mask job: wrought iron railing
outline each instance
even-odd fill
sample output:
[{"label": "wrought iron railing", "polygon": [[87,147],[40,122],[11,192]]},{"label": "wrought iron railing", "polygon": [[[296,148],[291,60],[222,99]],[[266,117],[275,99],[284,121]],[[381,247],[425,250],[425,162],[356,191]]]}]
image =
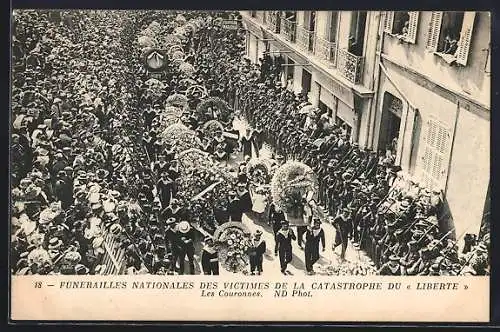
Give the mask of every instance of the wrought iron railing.
[{"label": "wrought iron railing", "polygon": [[288,19],[282,19],[281,22],[281,31],[285,38],[287,40],[291,42],[295,42],[296,36],[296,22]]},{"label": "wrought iron railing", "polygon": [[261,22],[264,22],[264,13],[266,12],[262,11],[256,11],[256,19]]},{"label": "wrought iron railing", "polygon": [[336,66],[337,62],[337,46],[335,42],[331,42],[324,39],[320,37],[316,37],[314,53],[322,60],[324,60],[330,63],[334,66]]},{"label": "wrought iron railing", "polygon": [[313,31],[308,30],[303,27],[299,27],[297,30],[297,42],[300,48],[301,48],[307,51],[314,52],[315,34],[315,32]]},{"label": "wrought iron railing", "polygon": [[275,33],[279,33],[280,31],[280,19],[277,11],[269,11],[267,14],[267,18],[266,22],[268,27],[271,31]]},{"label": "wrought iron railing", "polygon": [[355,55],[347,51],[347,49],[340,49],[338,55],[338,63],[337,67],[340,71],[340,72],[346,79],[355,84],[361,83],[363,68],[364,57]]}]

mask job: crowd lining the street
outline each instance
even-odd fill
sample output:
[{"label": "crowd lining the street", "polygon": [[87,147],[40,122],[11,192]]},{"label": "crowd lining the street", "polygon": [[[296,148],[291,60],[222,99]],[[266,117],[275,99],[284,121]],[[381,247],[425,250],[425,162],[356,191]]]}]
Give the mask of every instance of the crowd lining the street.
[{"label": "crowd lining the street", "polygon": [[[199,222],[205,237],[201,257],[202,273],[219,275],[217,253],[211,238],[216,227],[228,221],[241,221],[242,215],[252,211],[251,184],[244,167],[266,145],[270,146],[278,166],[289,160],[298,160],[312,167],[319,180],[318,202],[306,202],[316,209],[324,207],[325,221],[311,214],[309,227],[297,227],[297,237],[288,225],[284,214],[272,204],[262,218],[273,226],[283,273],[291,257],[291,240],[304,241],[308,273],[319,256],[320,244],[325,251],[325,241],[320,234],[321,222],[331,222],[337,230],[332,249],[342,246],[340,257],[344,259],[348,241],[366,252],[383,275],[489,275],[489,232],[478,239],[466,233],[464,248],[459,248],[451,236],[453,229],[447,226],[441,191],[420,187],[416,180],[408,180],[397,166],[390,148],[386,151],[368,151],[355,144],[345,129],[334,125],[327,115],[313,108],[308,113],[300,110],[310,105],[305,95],[293,93],[281,84],[282,63],[267,55],[257,65],[244,58],[244,33],[227,30],[212,24],[195,33],[188,33],[182,45],[187,60],[197,71],[188,75],[178,70],[168,74],[163,91],[156,97],[151,95],[137,43],[137,34],[155,20],[172,31],[196,16],[229,18],[226,12],[164,12],[154,15],[147,12],[93,11],[15,11],[13,31],[12,132],[11,150],[12,226],[11,268],[15,274],[91,274],[124,273],[109,257],[114,248],[107,247],[109,237],[113,238],[124,262],[126,273],[174,274],[195,273],[195,246],[200,243]],[[246,159],[236,167],[235,190],[228,191],[228,207],[213,222],[194,220],[190,203],[177,197],[179,168],[175,146],[165,145],[158,132],[161,112],[169,96],[185,92],[187,78],[206,88],[208,96],[190,96],[181,122],[198,134],[203,149],[221,162],[230,162],[230,156],[241,149]],[[262,256],[266,250],[259,233],[253,235],[250,253],[251,272],[262,273]],[[208,115],[197,112],[197,106],[207,97],[221,98],[233,113],[228,116],[218,113],[216,104]],[[224,138],[223,133],[234,132],[233,117],[243,117],[252,128],[235,143]],[[224,127],[211,138],[199,128],[209,120],[218,120]]]}]

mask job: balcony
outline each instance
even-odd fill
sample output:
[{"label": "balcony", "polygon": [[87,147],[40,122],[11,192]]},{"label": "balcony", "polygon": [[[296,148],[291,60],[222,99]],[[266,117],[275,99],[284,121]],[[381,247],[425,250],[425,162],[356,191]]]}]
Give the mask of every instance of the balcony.
[{"label": "balcony", "polygon": [[279,33],[280,31],[280,19],[277,13],[275,12],[268,12],[267,15],[266,25],[271,31],[275,33]]},{"label": "balcony", "polygon": [[335,42],[330,42],[320,37],[316,37],[315,46],[314,52],[320,59],[328,62],[334,66],[336,66],[337,62],[337,46]]},{"label": "balcony", "polygon": [[357,84],[361,83],[363,67],[363,63],[364,57],[355,55],[349,52],[345,49],[341,49],[343,50],[339,50],[338,59],[338,68],[342,76],[343,76],[353,84]]},{"label": "balcony", "polygon": [[256,19],[260,22],[265,22],[265,20],[264,16],[265,12],[263,11],[256,11]]},{"label": "balcony", "polygon": [[296,36],[296,22],[288,19],[282,19],[281,22],[281,32],[284,36],[287,41],[291,42],[295,42]]},{"label": "balcony", "polygon": [[315,33],[314,31],[310,31],[306,29],[303,27],[299,27],[297,30],[297,42],[300,48],[307,51],[314,52]]}]

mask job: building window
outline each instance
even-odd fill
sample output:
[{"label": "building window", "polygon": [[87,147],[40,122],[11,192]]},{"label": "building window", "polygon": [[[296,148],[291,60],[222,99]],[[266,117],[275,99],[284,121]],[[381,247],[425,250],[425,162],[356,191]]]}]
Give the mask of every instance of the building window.
[{"label": "building window", "polygon": [[257,13],[257,11],[250,11],[250,16],[253,18],[255,18]]},{"label": "building window", "polygon": [[363,54],[364,43],[364,39],[366,23],[367,11],[353,11],[352,14],[348,47],[348,52],[357,56],[362,56]]},{"label": "building window", "polygon": [[423,140],[424,145],[421,168],[421,185],[427,188],[436,189],[443,189],[446,180],[451,134],[450,130],[434,119],[430,119],[426,124],[425,133]]},{"label": "building window", "polygon": [[403,41],[410,43],[415,43],[416,41],[419,12],[417,11],[401,11],[395,12],[389,11],[385,13],[384,26],[384,31],[398,38]]},{"label": "building window", "polygon": [[330,42],[336,42],[336,37],[338,25],[338,11],[334,11],[330,12],[329,20],[329,24],[327,26],[327,32],[325,35],[327,36],[327,40]]},{"label": "building window", "polygon": [[471,39],[475,16],[475,12],[453,12],[432,12],[431,20],[429,26],[427,44],[427,48],[435,54],[443,58],[449,64],[455,64],[466,65],[470,48]]}]

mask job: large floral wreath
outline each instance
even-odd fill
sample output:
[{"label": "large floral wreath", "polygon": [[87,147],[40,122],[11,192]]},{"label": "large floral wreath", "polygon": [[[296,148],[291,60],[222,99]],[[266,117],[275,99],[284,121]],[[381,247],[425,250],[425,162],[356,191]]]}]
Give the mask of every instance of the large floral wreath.
[{"label": "large floral wreath", "polygon": [[225,101],[218,97],[211,97],[203,100],[199,103],[196,109],[198,113],[200,118],[203,119],[203,122],[210,120],[215,119],[214,111],[218,113],[217,119],[218,119],[224,122],[228,122],[232,120],[233,115],[228,105]]},{"label": "large floral wreath", "polygon": [[214,234],[214,240],[219,249],[219,260],[224,268],[228,271],[235,273],[244,271],[248,265],[248,257],[247,252],[250,245],[250,231],[240,222],[228,222],[218,227]]},{"label": "large floral wreath", "polygon": [[197,99],[206,98],[208,95],[208,91],[205,86],[197,84],[193,84],[195,85],[190,85],[186,90],[186,96],[191,99],[192,99],[199,98]]},{"label": "large floral wreath", "polygon": [[183,112],[181,108],[173,106],[168,106],[163,110],[161,111],[159,116],[160,120],[160,128],[165,129],[169,127],[174,124],[179,123],[181,120],[182,114]]},{"label": "large floral wreath", "polygon": [[318,180],[312,169],[305,164],[297,161],[291,161],[286,163],[276,170],[271,182],[271,192],[274,203],[281,208],[284,212],[297,219],[296,222],[300,222],[302,212],[304,207],[303,198],[308,194],[312,192],[313,196],[312,198],[316,199],[317,197],[319,185],[318,184]]},{"label": "large floral wreath", "polygon": [[168,106],[172,106],[180,108],[184,110],[185,109],[188,107],[188,100],[186,96],[182,94],[175,93],[175,94],[170,95],[166,100],[166,102]]},{"label": "large floral wreath", "polygon": [[214,164],[213,160],[209,154],[198,149],[190,149],[179,153],[178,157],[180,174],[178,185],[178,197],[188,203],[187,209],[193,220],[199,220],[203,228],[210,233],[213,233],[217,224],[214,211],[219,210],[226,210],[228,203],[228,192],[235,189],[234,179],[228,174],[226,170]]},{"label": "large floral wreath", "polygon": [[270,160],[261,158],[252,158],[248,163],[246,167],[247,169],[247,173],[249,180],[257,185],[268,184],[270,181]]},{"label": "large floral wreath", "polygon": [[182,62],[179,66],[179,71],[183,74],[188,77],[192,77],[196,72],[196,69],[190,63],[186,62]]},{"label": "large floral wreath", "polygon": [[216,120],[210,120],[203,124],[203,125],[201,129],[204,136],[207,137],[211,138],[217,136],[215,135],[217,131],[223,131],[224,129],[223,125],[218,121]]},{"label": "large floral wreath", "polygon": [[162,139],[163,137],[163,142],[171,142],[172,146],[176,152],[180,152],[192,148],[196,148],[200,146],[200,142],[195,132],[191,130],[181,123],[175,123],[166,128],[161,134]]}]

